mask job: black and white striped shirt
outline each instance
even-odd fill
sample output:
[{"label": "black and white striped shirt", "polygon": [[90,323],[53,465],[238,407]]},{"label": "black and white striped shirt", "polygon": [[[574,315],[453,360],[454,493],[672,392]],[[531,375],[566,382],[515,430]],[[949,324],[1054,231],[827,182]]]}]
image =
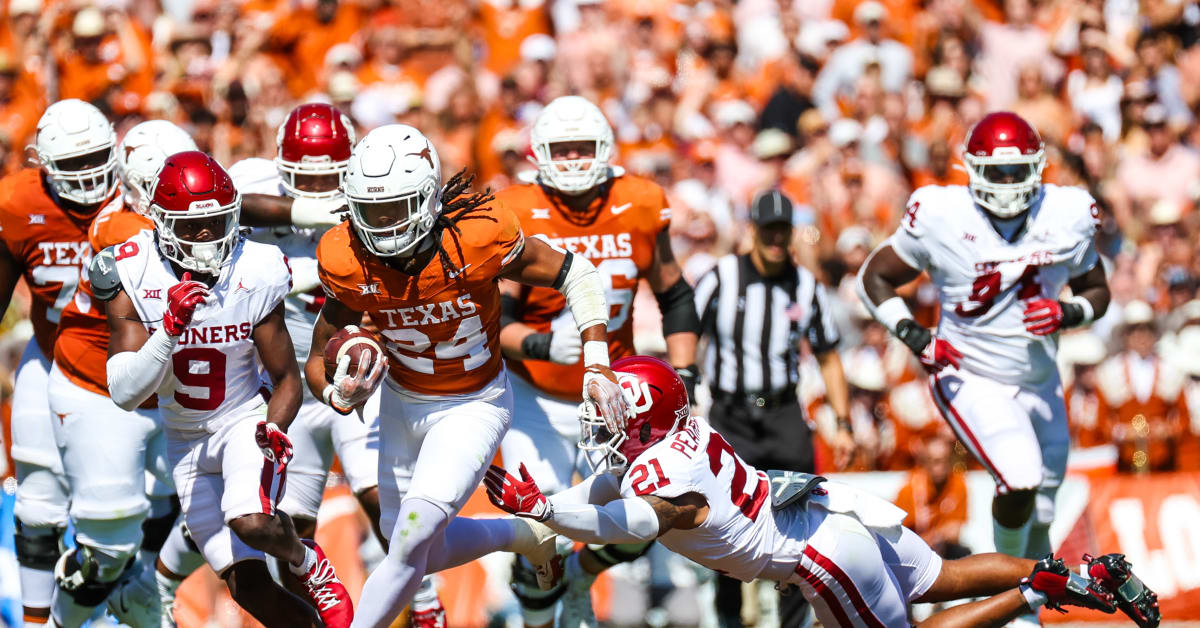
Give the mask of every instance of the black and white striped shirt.
[{"label": "black and white striped shirt", "polygon": [[795,387],[798,381],[799,343],[802,337],[809,341],[812,351],[819,354],[834,348],[840,340],[825,290],[807,269],[790,266],[776,277],[764,278],[759,274],[748,255],[731,255],[720,258],[715,267],[701,278],[695,289],[696,306],[701,322],[701,334],[709,339],[704,360],[704,375],[712,390],[739,395],[758,393],[775,394]]}]

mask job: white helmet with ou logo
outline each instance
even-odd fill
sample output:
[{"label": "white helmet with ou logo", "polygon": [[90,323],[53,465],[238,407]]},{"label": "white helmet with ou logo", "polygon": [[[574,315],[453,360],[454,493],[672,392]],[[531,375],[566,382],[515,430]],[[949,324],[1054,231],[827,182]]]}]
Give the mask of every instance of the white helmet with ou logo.
[{"label": "white helmet with ou logo", "polygon": [[415,127],[399,124],[390,124],[371,130],[353,149],[342,186],[350,212],[352,226],[367,249],[378,257],[411,256],[432,228],[441,210],[442,177],[440,159],[431,142]]},{"label": "white helmet with ou logo", "polygon": [[[95,205],[107,199],[117,185],[115,147],[117,139],[112,124],[96,106],[77,99],[69,99],[56,102],[49,106],[39,120],[33,147],[56,195],[82,205]],[[95,160],[86,160],[82,167],[71,161],[97,153]]]},{"label": "white helmet with ou logo", "polygon": [[140,123],[128,130],[117,147],[117,171],[125,193],[128,206],[143,215],[148,215],[150,199],[156,176],[168,157],[178,153],[198,150],[197,144],[188,133],[176,125],[166,120],[148,120]]},{"label": "white helmet with ou logo", "polygon": [[[583,97],[577,96],[563,96],[552,101],[538,114],[531,131],[531,144],[541,183],[569,195],[580,194],[604,182],[610,175],[609,161],[612,156],[614,138],[611,126],[598,107]],[[575,159],[552,159],[552,144],[578,141],[595,142],[594,157]]]}]

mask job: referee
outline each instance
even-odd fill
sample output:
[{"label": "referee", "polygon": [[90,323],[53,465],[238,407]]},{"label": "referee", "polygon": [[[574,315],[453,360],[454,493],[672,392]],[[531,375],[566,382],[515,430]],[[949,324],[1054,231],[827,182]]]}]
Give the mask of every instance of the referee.
[{"label": "referee", "polygon": [[[807,340],[819,363],[829,402],[837,418],[838,432],[833,444],[838,467],[846,465],[855,450],[848,417],[848,388],[836,348],[839,338],[825,291],[809,271],[792,263],[789,247],[793,233],[791,200],[775,189],[758,194],[749,210],[754,229],[753,247],[748,254],[724,256],[698,283],[695,291],[701,337],[708,340],[702,371],[714,399],[708,418],[747,463],[761,470],[773,469],[814,472],[812,437],[796,395],[801,340]],[[717,611],[722,626],[740,626],[741,583],[725,576],[718,576]],[[803,596],[792,594],[780,600],[780,625],[785,628],[800,625],[807,610]]]}]

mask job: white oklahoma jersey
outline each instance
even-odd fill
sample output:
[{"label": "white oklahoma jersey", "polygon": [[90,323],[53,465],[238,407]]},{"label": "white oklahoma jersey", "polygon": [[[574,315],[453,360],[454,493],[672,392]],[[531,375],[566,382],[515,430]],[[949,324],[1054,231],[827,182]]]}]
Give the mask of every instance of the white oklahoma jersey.
[{"label": "white oklahoma jersey", "polygon": [[1039,297],[1056,298],[1069,280],[1090,270],[1099,260],[1093,241],[1099,211],[1092,196],[1083,189],[1046,184],[1027,218],[1024,229],[1014,243],[1003,240],[965,186],[926,186],[912,193],[900,227],[888,241],[898,256],[913,268],[927,271],[939,292],[941,314],[937,335],[963,353],[961,369],[1001,383],[1033,385],[1055,373],[1056,335],[1038,337],[1026,331],[1023,321],[1026,300]]},{"label": "white oklahoma jersey", "polygon": [[924,594],[940,574],[941,560],[918,536],[900,525],[906,513],[885,501],[838,482],[825,482],[804,501],[777,511],[772,509],[771,486],[765,474],[744,462],[722,436],[703,419],[692,417],[679,432],[650,447],[631,462],[619,485],[622,499],[650,495],[668,499],[695,492],[703,496],[710,510],[704,522],[695,529],[672,529],[657,538],[665,547],[707,567],[742,581],[761,579],[798,585],[825,625],[906,626],[908,603]]},{"label": "white oklahoma jersey", "polygon": [[[270,389],[251,336],[254,327],[279,305],[290,289],[290,272],[283,254],[275,247],[243,240],[236,245],[219,281],[213,286],[211,299],[197,308],[191,323],[180,337],[172,356],[172,364],[157,392],[163,418],[169,427],[187,431],[212,429],[226,416],[239,416],[263,403]],[[169,263],[159,253],[153,231],[144,230],[115,249],[116,267],[123,287],[133,303],[139,317],[151,332],[160,321],[167,306],[167,291],[180,281]]]},{"label": "white oklahoma jersey", "polygon": [[[289,465],[288,488],[279,508],[290,515],[315,519],[322,500],[329,471],[336,453],[350,488],[357,495],[377,485],[379,390],[366,405],[361,419],[356,413],[342,417],[303,386],[303,403],[288,433],[295,447],[295,456]],[[284,253],[292,270],[292,290],[285,299],[285,321],[302,375],[310,349],[313,327],[325,298],[317,274],[316,246],[326,229],[281,226],[255,228],[249,237],[254,241],[276,246]],[[228,171],[236,189],[243,193],[286,196],[276,162],[260,158],[248,158],[235,163]]]}]

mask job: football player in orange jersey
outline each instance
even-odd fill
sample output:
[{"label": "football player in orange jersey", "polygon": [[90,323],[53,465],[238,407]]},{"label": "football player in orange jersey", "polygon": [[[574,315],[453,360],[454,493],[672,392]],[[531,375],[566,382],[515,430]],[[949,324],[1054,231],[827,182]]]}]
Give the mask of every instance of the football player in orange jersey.
[{"label": "football player in orange jersey", "polygon": [[[454,518],[479,483],[512,420],[512,398],[499,350],[500,302],[498,278],[559,289],[577,320],[586,370],[579,384],[583,399],[596,404],[615,431],[622,425],[630,410],[610,368],[605,328],[608,319],[600,276],[588,259],[555,249],[539,239],[525,239],[518,220],[510,211],[489,203],[491,194],[468,194],[471,179],[460,172],[443,187],[439,156],[429,140],[412,126],[393,124],[373,130],[355,146],[343,184],[351,220],[325,233],[317,248],[318,272],[328,296],[315,326],[305,374],[312,393],[343,414],[364,403],[389,373],[380,406],[379,486],[382,526],[390,542],[387,556],[366,581],[353,626],[387,626],[410,599],[428,568],[444,565],[448,554],[461,555],[485,543],[504,550],[524,553],[540,566],[542,583],[549,586],[549,562],[554,556],[552,539],[528,528],[513,528],[514,520],[477,520]],[[384,337],[388,355],[362,361],[352,374],[347,356],[330,379],[322,358],[325,344],[339,328],[359,322],[365,311]]]},{"label": "football player in orange jersey", "polygon": [[[111,612],[132,627],[156,625],[160,622],[160,601],[152,577],[153,559],[178,515],[169,498],[174,492],[157,405],[153,399],[129,413],[119,407],[109,398],[106,370],[109,331],[103,302],[97,300],[86,275],[81,277],[73,299],[63,308],[49,377],[50,409],[59,420],[53,421],[68,488],[77,546],[59,557],[51,613],[58,626],[78,626],[107,598]],[[117,169],[123,192],[97,215],[88,230],[89,254],[123,242],[144,229],[153,229],[153,222],[143,214],[156,173],[169,155],[197,148],[188,133],[166,120],[141,122],[128,131],[117,146]],[[96,456],[96,443],[105,443],[105,456]],[[134,569],[148,577],[122,577]],[[140,565],[132,561],[140,547],[143,551]],[[155,481],[148,488],[145,472],[149,471]]]},{"label": "football player in orange jersey", "polygon": [[[604,282],[610,315],[608,325],[609,350],[614,359],[634,355],[632,302],[640,279],[647,280],[662,312],[668,360],[686,383],[690,396],[696,379],[695,356],[699,323],[691,289],[674,257],[669,238],[670,211],[663,189],[653,181],[621,172],[609,164],[613,146],[613,131],[599,108],[580,96],[563,96],[549,103],[536,119],[530,135],[538,167],[536,181],[498,192],[496,203],[519,216],[523,231],[593,261]],[[578,404],[571,393],[578,389],[584,370],[579,361],[580,340],[560,295],[543,287],[506,286],[501,344],[511,370],[515,399],[513,427],[502,443],[503,460],[511,473],[524,462],[538,478],[551,478],[546,493],[556,493],[569,487],[581,458],[576,445],[579,435]],[[549,593],[528,587],[527,565],[517,562],[514,587],[528,626],[545,626],[553,621],[557,599],[563,599],[560,627],[594,626],[589,589],[597,574],[613,565],[635,559],[649,549],[649,543],[586,548],[567,559],[567,576]],[[585,478],[589,473],[585,465],[580,471]]]},{"label": "football player in orange jersey", "polygon": [[48,403],[48,377],[61,310],[70,301],[82,271],[91,259],[87,231],[92,219],[113,195],[117,187],[115,147],[116,137],[112,125],[96,107],[78,100],[63,100],[50,105],[39,120],[33,147],[41,166],[25,168],[0,180],[0,311],[7,310],[16,282],[23,277],[31,292],[31,317],[35,335],[23,353],[17,373],[12,409],[12,450],[18,480],[16,546],[21,575],[21,587],[27,623],[46,624],[54,584],[53,571],[67,517],[67,491]]}]

